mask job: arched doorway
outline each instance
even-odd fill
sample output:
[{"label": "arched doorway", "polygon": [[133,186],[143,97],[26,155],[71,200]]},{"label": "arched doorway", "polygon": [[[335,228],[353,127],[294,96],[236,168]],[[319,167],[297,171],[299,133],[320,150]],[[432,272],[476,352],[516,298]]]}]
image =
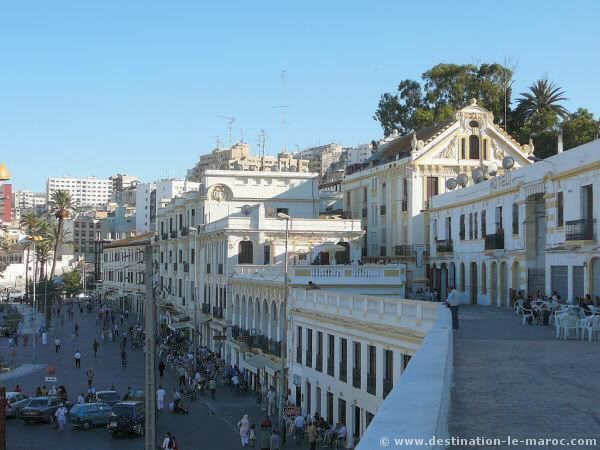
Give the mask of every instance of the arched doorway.
[{"label": "arched doorway", "polygon": [[459,290],[462,292],[466,291],[465,290],[465,268],[464,263],[461,262],[460,266],[459,275]]},{"label": "arched doorway", "polygon": [[449,264],[448,277],[448,285],[451,289],[456,287],[455,265],[454,261]]},{"label": "arched doorway", "polygon": [[445,300],[447,298],[448,278],[448,271],[446,263],[442,263],[441,266],[441,283],[440,296],[441,300]]},{"label": "arched doorway", "polygon": [[343,251],[339,251],[335,253],[335,260],[337,264],[343,264],[345,265],[350,264],[350,246],[348,242],[339,242],[336,244],[345,248],[345,250]]},{"label": "arched doorway", "polygon": [[477,278],[477,265],[474,261],[470,265],[470,303],[475,305],[477,302],[478,285]]},{"label": "arched doorway", "polygon": [[508,304],[507,297],[508,299],[508,278],[507,263],[503,261],[500,265],[500,287],[499,291],[500,293],[500,297],[499,306],[507,306]]},{"label": "arched doorway", "polygon": [[491,290],[491,304],[497,306],[499,305],[498,298],[498,282],[497,263],[492,261],[491,270],[491,276],[490,280]]}]

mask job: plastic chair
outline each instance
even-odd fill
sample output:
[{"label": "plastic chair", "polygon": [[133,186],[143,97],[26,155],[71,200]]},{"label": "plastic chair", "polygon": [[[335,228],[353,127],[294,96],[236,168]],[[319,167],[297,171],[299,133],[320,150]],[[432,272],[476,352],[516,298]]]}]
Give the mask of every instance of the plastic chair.
[{"label": "plastic chair", "polygon": [[582,333],[581,336],[582,339],[585,339],[586,333],[589,333],[589,341],[591,342],[597,333],[600,338],[600,316],[590,316],[589,320],[582,321],[580,329]]},{"label": "plastic chair", "polygon": [[535,324],[535,319],[536,319],[532,309],[530,309],[522,307],[521,309],[523,314],[523,320],[522,324],[524,325],[528,322],[527,318],[531,318],[531,320],[530,324],[533,325]]},{"label": "plastic chair", "polygon": [[523,312],[523,308],[524,300],[522,299],[520,299],[515,302],[514,309],[516,314],[522,314]]},{"label": "plastic chair", "polygon": [[579,332],[578,321],[577,317],[569,315],[560,320],[557,331],[557,336],[560,340],[561,336],[565,340],[571,336],[571,332],[574,331],[575,333],[575,337],[579,339]]}]

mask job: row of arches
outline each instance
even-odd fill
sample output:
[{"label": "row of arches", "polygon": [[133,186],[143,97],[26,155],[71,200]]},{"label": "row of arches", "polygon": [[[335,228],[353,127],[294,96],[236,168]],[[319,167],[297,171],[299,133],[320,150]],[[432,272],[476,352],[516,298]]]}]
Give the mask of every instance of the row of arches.
[{"label": "row of arches", "polygon": [[[514,261],[511,268],[511,276],[509,284],[509,270],[507,261],[477,262],[473,261],[469,263],[461,262],[457,266],[455,262],[436,264],[432,265],[432,287],[441,291],[443,300],[446,296],[447,288],[453,288],[467,296],[469,303],[473,304],[484,303],[499,306],[510,306],[509,287],[516,290],[521,288],[520,275],[521,268],[518,261]],[[489,300],[480,301],[480,296],[489,296]]]},{"label": "row of arches", "polygon": [[257,335],[263,335],[280,342],[283,335],[284,329],[284,320],[282,320],[282,304],[274,300],[269,301],[265,298],[254,297],[244,295],[236,294],[234,299],[233,312],[233,325],[240,327],[242,329],[255,330]]}]

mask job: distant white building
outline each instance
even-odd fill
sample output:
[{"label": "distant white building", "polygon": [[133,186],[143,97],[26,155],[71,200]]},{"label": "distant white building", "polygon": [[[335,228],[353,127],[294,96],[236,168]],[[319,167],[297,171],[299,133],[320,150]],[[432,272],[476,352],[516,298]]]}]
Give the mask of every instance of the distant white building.
[{"label": "distant white building", "polygon": [[113,181],[109,179],[101,179],[93,177],[82,178],[66,177],[55,177],[48,178],[46,186],[46,201],[49,201],[53,192],[60,190],[69,192],[78,205],[82,207],[103,205],[109,202],[113,191]]},{"label": "distant white building", "polygon": [[13,220],[19,221],[22,215],[23,215],[30,211],[36,213],[46,204],[46,194],[33,192],[31,191],[23,190],[13,192],[12,196],[13,196],[12,206],[13,210]]},{"label": "distant white building", "polygon": [[201,185],[197,182],[175,179],[164,179],[155,182],[147,183],[140,183],[136,185],[135,192],[136,218],[136,230],[140,232],[156,231],[156,211],[160,208],[162,204],[182,195],[186,192],[198,190]]},{"label": "distant white building", "polygon": [[318,173],[321,178],[324,178],[332,166],[342,158],[343,153],[343,149],[341,145],[333,143],[330,144],[308,148],[295,153],[294,156],[308,161],[308,168],[310,172]]},{"label": "distant white building", "polygon": [[367,159],[371,157],[372,153],[372,144],[362,144],[355,147],[344,148],[347,156],[347,164],[350,165],[360,164],[364,163]]},{"label": "distant white building", "polygon": [[585,295],[600,296],[600,254],[598,250],[600,198],[600,140],[592,142],[538,162],[530,166],[510,171],[474,185],[433,197],[430,204],[431,273],[434,285],[444,291],[447,286],[456,287],[464,303],[505,306],[509,305],[511,290],[520,290],[533,295],[539,290],[548,295],[555,290],[570,303]]}]

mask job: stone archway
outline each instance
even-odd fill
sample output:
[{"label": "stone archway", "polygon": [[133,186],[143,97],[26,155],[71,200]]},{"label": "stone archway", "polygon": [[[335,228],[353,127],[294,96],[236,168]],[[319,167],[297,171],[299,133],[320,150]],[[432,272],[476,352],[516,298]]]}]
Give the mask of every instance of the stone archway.
[{"label": "stone archway", "polygon": [[498,296],[498,271],[496,262],[492,262],[491,267],[490,285],[491,289],[491,304],[497,306],[499,305]]}]

